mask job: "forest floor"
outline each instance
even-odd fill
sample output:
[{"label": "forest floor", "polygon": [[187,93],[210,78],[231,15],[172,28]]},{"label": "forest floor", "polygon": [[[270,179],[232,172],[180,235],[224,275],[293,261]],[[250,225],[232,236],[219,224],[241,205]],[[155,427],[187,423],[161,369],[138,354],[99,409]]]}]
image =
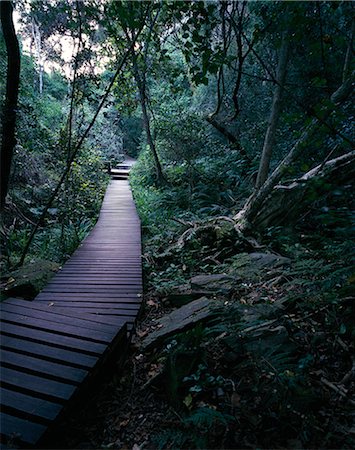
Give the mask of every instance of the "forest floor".
[{"label": "forest floor", "polygon": [[[248,264],[248,256],[243,252],[223,273],[233,277],[237,271],[243,275],[243,280],[236,279],[232,284],[213,275],[212,295],[208,290],[209,274],[202,279],[205,296],[223,303],[224,313],[219,312],[209,321],[194,325],[169,339],[159,339],[148,348],[143,347],[145,340],[160,328],[156,321],[176,310],[176,300],[198,297],[201,287],[190,283],[188,294],[185,285],[169,285],[169,291],[151,288],[146,292],[145,306],[124,367],[112,374],[107,374],[106,380],[84,410],[72,415],[62,426],[55,448],[115,448],[119,449],[204,448],[355,448],[354,407],[355,403],[354,350],[352,339],[354,298],[341,285],[342,272],[338,262],[312,259],[314,253],[303,260],[283,258],[273,265],[267,256],[268,264]],[[325,279],[330,280],[331,269],[340,282],[327,287],[327,295],[321,290]],[[334,289],[340,291],[341,300],[331,295]]]}]

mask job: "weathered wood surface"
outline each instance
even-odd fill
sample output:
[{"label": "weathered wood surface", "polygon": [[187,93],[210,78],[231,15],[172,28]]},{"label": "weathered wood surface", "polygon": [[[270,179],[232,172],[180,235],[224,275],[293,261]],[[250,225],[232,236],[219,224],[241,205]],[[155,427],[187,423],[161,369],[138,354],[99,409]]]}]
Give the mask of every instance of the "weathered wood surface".
[{"label": "weathered wood surface", "polygon": [[97,373],[110,354],[124,354],[127,343],[127,328],[132,329],[138,313],[142,297],[141,236],[139,220],[128,183],[127,176],[133,161],[129,160],[117,172],[125,173],[125,180],[112,180],[107,190],[97,224],[70,259],[33,301],[11,298],[0,304],[1,335],[0,348],[0,373],[2,384],[0,394],[1,418],[1,436],[5,444],[12,445],[13,441],[22,446],[36,446],[65,409],[75,402],[80,392]]},{"label": "weathered wood surface", "polygon": [[178,333],[185,331],[200,323],[201,323],[215,316],[215,308],[220,306],[220,302],[203,297],[187,304],[173,311],[169,314],[156,321],[156,329],[150,332],[144,340],[142,344],[142,349],[147,349],[151,347],[158,346],[167,338]]}]

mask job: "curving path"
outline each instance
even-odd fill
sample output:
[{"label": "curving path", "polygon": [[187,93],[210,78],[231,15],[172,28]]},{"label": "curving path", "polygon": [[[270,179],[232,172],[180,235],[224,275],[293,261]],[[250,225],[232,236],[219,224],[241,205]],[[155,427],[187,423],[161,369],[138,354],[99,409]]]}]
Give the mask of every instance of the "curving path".
[{"label": "curving path", "polygon": [[83,393],[108,361],[124,355],[142,300],[141,237],[140,224],[127,177],[134,160],[127,159],[119,168],[111,171],[112,178],[104,198],[99,218],[95,227],[72,256],[44,289],[33,301],[11,298],[3,302],[0,307],[1,331],[1,369],[0,412],[2,441],[7,445],[17,444],[26,447],[39,445],[52,425]]}]

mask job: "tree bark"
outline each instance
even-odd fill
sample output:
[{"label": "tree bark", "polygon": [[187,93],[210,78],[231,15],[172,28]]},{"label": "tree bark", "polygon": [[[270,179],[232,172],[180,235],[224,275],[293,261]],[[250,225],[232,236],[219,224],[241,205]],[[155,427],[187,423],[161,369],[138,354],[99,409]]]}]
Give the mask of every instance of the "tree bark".
[{"label": "tree bark", "polygon": [[339,105],[345,101],[349,97],[353,90],[353,85],[355,77],[354,72],[333,94],[329,103],[322,109],[321,120],[314,118],[310,124],[305,128],[300,138],[293,146],[290,151],[269,177],[259,191],[253,193],[246,202],[243,208],[234,218],[237,223],[236,228],[242,232],[252,225],[255,219],[255,217],[274,188],[292,164],[302,152],[306,143],[310,140],[316,130],[326,121],[336,108]]},{"label": "tree bark", "polygon": [[12,15],[13,11],[12,5],[10,1],[1,1],[0,6],[2,28],[7,52],[7,66],[6,93],[2,117],[2,131],[1,154],[1,168],[0,172],[1,176],[1,193],[0,208],[3,209],[5,205],[6,195],[7,195],[13,154],[16,143],[15,131],[16,127],[16,113],[19,89],[20,71],[20,53],[19,46],[14,27]]},{"label": "tree bark", "polygon": [[40,27],[35,18],[33,16],[32,18],[31,24],[32,30],[32,41],[34,42],[38,69],[39,85],[39,92],[41,96],[43,92],[43,73],[44,71],[42,53],[42,43]]},{"label": "tree bark", "polygon": [[285,82],[287,65],[289,50],[289,37],[287,33],[284,33],[282,41],[277,69],[277,74],[276,76],[277,82],[275,90],[267,129],[263,146],[262,154],[259,167],[256,183],[256,189],[260,189],[268,177],[269,169],[274,146],[278,122],[281,110],[281,105],[283,90]]},{"label": "tree bark", "polygon": [[351,67],[351,63],[353,55],[353,44],[355,28],[355,19],[353,18],[351,25],[351,30],[347,48],[343,68],[343,82],[348,78]]}]

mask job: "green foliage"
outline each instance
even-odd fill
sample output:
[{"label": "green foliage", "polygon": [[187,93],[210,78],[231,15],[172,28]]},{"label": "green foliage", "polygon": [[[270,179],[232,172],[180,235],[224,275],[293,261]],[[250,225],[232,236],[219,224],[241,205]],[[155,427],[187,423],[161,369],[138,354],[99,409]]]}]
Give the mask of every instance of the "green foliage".
[{"label": "green foliage", "polygon": [[204,357],[204,353],[201,347],[201,343],[204,336],[204,329],[199,325],[192,330],[181,334],[174,339],[167,347],[166,353],[167,353],[164,372],[165,388],[167,396],[174,406],[181,407],[182,402],[186,395],[186,384],[189,380],[189,376],[199,364],[203,363]]},{"label": "green foliage", "polygon": [[209,407],[202,407],[195,410],[187,417],[182,419],[181,424],[181,429],[168,429],[154,436],[152,440],[155,445],[156,443],[158,449],[169,448],[194,448],[201,449],[212,448],[208,438],[215,433],[222,433],[228,428],[228,424],[235,419],[233,417],[219,412]]},{"label": "green foliage", "polygon": [[[39,96],[36,80],[38,76],[33,58],[23,53],[17,128],[17,144],[15,151],[10,183],[10,206],[4,215],[2,252],[4,256],[2,262],[5,268],[17,262],[23,250],[34,223],[38,220],[67,163],[68,141],[68,119],[70,98],[68,94],[68,81],[58,72],[44,73],[44,92]],[[95,134],[102,133],[102,125],[108,130],[112,124],[107,117],[99,123],[91,139],[90,146],[84,146],[75,162],[62,190],[49,210],[46,219],[35,238],[27,260],[34,258],[46,258],[53,261],[62,262],[73,252],[95,222],[107,181],[107,177],[103,172],[101,150],[104,143],[95,141]],[[79,106],[74,106],[77,120],[84,120],[85,115],[93,115],[93,107],[87,102]],[[77,139],[81,127],[73,122],[73,140]],[[81,98],[84,103],[85,92]]]},{"label": "green foliage", "polygon": [[[240,275],[215,322],[171,338],[160,356],[164,366],[159,392],[176,412],[177,422],[166,427],[154,439],[157,448],[231,448],[352,447],[351,437],[346,434],[350,409],[345,396],[323,391],[322,378],[341,380],[340,371],[349,372],[351,341],[355,336],[353,294],[353,198],[350,185],[334,189],[327,183],[315,183],[307,194],[312,206],[292,230],[276,226],[259,235],[239,236],[231,220],[252,192],[275,88],[274,80],[282,37],[288,35],[291,45],[284,97],[270,168],[284,158],[316,115],[320,116],[332,93],[341,83],[353,12],[350,2],[134,2],[130,1],[78,2],[31,2],[29,14],[24,7],[22,20],[29,34],[33,19],[39,24],[46,59],[68,70],[70,65],[63,62],[55,38],[66,33],[77,40],[82,31],[82,47],[78,55],[72,120],[69,125],[71,85],[61,72],[44,73],[44,92],[38,95],[38,62],[23,54],[15,156],[11,183],[9,209],[4,214],[2,261],[7,268],[18,260],[34,223],[40,216],[68,161],[70,153],[95,112],[104,91],[136,32],[140,32],[135,47],[135,60],[129,55],[122,74],[116,79],[106,105],[74,163],[63,186],[36,235],[26,263],[43,258],[60,263],[70,255],[95,222],[108,178],[103,171],[103,160],[117,162],[123,150],[140,158],[129,177],[143,226],[146,286],[161,302],[169,305],[169,295],[197,274],[236,273]],[[302,174],[326,159],[346,153],[352,131],[350,102],[340,105],[334,113],[303,146],[298,162],[285,170],[282,182]],[[154,142],[163,167],[166,183],[156,186],[156,167],[143,130],[137,83],[141,79]],[[293,259],[290,267],[274,270],[250,270],[248,252],[274,250]],[[214,119],[231,134],[222,133],[205,119],[215,111]],[[0,69],[5,73],[5,46],[0,35]],[[247,152],[248,162],[241,157],[238,147]],[[5,85],[0,78],[1,102]],[[265,306],[263,314],[249,314]],[[265,325],[270,316],[275,323]]]}]

